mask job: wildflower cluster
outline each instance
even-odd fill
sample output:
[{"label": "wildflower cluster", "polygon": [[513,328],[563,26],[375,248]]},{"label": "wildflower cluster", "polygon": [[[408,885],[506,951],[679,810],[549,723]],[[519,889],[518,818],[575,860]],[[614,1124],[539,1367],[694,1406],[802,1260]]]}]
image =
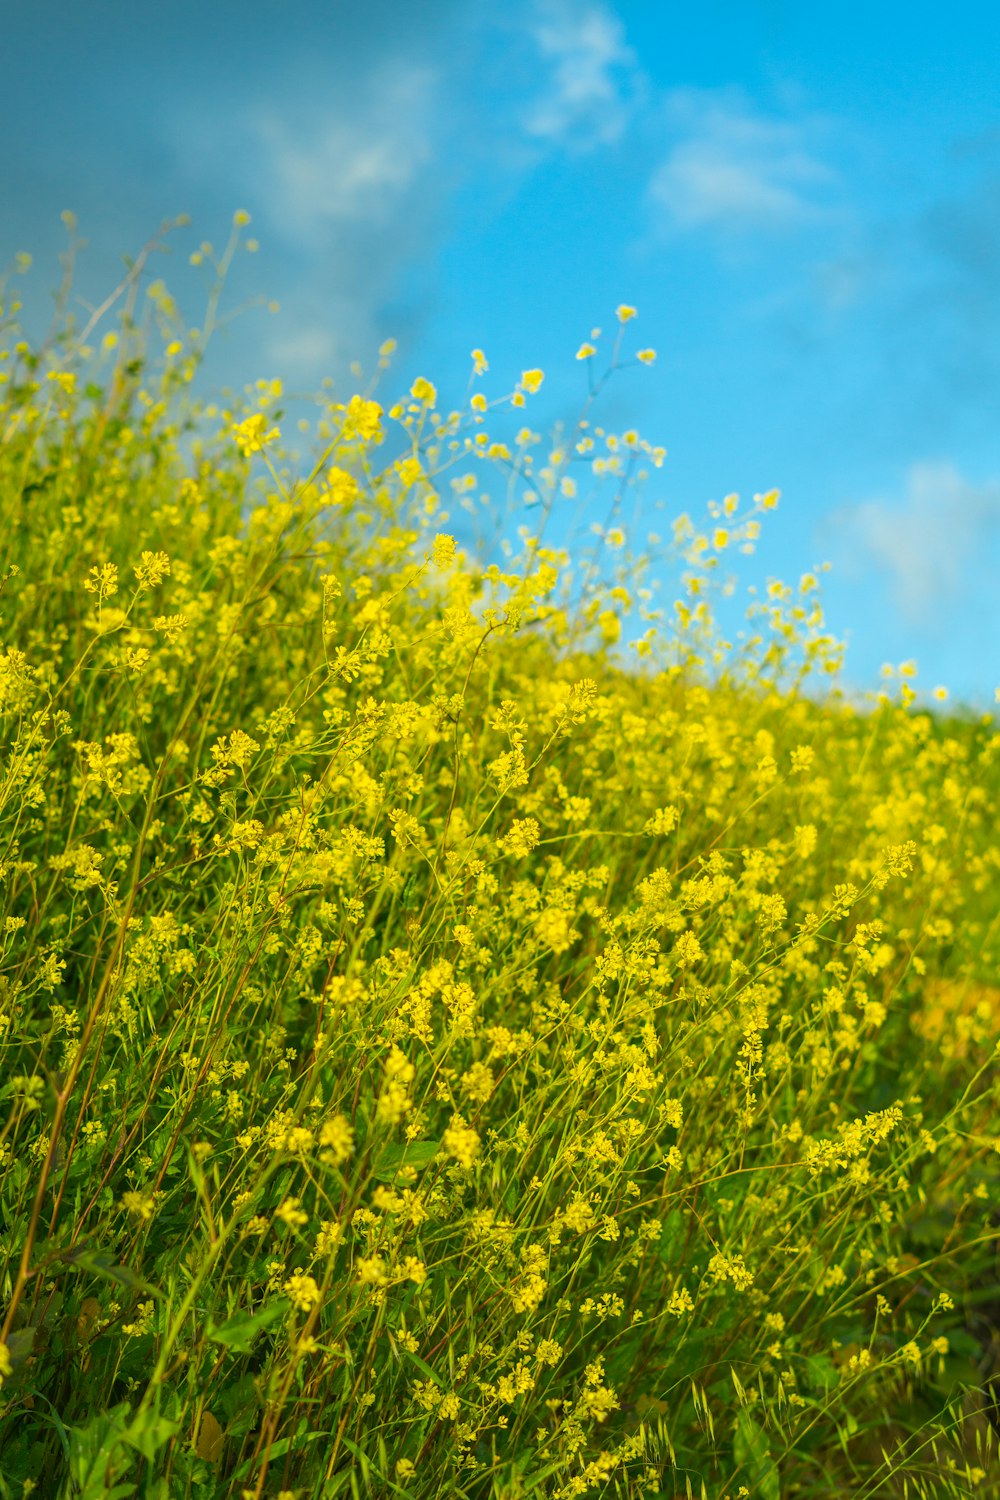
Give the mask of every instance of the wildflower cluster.
[{"label": "wildflower cluster", "polygon": [[[179,403],[187,347],[171,326],[161,367],[139,361],[132,318],[112,343],[34,351],[9,322],[0,383],[0,1011],[0,1446],[4,1492],[316,1497],[397,1492],[408,1496],[907,1493],[936,1451],[936,1493],[971,1493],[996,1467],[984,1391],[990,1347],[978,1309],[996,1293],[998,939],[995,912],[1000,738],[993,719],[932,710],[900,667],[901,691],[854,703],[834,687],[843,649],[824,624],[815,572],[752,596],[744,641],[728,643],[716,618],[727,552],[752,548],[778,493],[726,498],[641,547],[617,497],[655,481],[665,451],[637,433],[593,426],[602,333],[579,346],[580,423],[549,438],[517,424],[550,376],[532,366],[500,391],[479,348],[461,410],[424,376],[384,403],[374,391],[318,407],[315,460],[297,474],[272,381],[224,409]],[[489,553],[472,532],[494,478],[532,519]],[[562,548],[544,543],[550,513],[570,501],[608,519]],[[637,310],[622,303],[606,370],[619,369]],[[661,608],[644,578],[653,558],[671,573],[673,602]],[[148,289],[166,325],[170,299]]]}]

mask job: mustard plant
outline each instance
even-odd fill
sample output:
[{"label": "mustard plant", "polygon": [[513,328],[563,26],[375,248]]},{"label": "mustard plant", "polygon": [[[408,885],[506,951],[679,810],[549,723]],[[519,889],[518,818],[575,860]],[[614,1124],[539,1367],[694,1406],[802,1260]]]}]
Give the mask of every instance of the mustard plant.
[{"label": "mustard plant", "polygon": [[[655,489],[663,448],[595,422],[605,379],[655,351],[630,352],[636,310],[625,304],[580,346],[580,421],[546,438],[527,424],[545,373],[532,367],[505,390],[478,348],[454,409],[426,376],[391,394],[391,343],[365,390],[318,397],[305,460],[292,451],[281,383],[267,378],[215,401],[191,394],[246,215],[224,254],[196,251],[215,277],[206,325],[192,337],[163,285],[131,272],[80,332],[69,316],[36,348],[17,328],[17,296],[5,285],[0,396],[0,1496],[316,1498],[763,1497],[997,1495],[998,1240],[998,751],[994,717],[938,709],[903,662],[866,702],[837,689],[844,648],[825,625],[817,573],[768,582],[750,601],[743,639],[727,640],[717,618],[728,554],[752,550],[778,492],[726,499],[640,543],[629,499]],[[647,576],[666,569],[677,597],[661,607]],[[564,512],[567,546],[545,540]]]}]

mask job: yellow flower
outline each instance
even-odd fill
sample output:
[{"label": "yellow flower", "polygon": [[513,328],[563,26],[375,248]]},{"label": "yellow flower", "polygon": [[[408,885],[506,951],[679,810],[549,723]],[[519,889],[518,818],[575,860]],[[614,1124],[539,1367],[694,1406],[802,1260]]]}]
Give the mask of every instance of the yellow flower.
[{"label": "yellow flower", "polygon": [[530,394],[536,393],[543,383],[544,377],[544,372],[539,369],[524,371],[520,383],[524,390]]},{"label": "yellow flower", "polygon": [[606,644],[613,645],[618,641],[621,635],[621,623],[615,611],[610,608],[601,612],[598,616],[597,622]]},{"label": "yellow flower", "polygon": [[444,534],[437,534],[434,539],[432,556],[434,564],[439,567],[445,567],[454,559],[456,550],[454,537]]},{"label": "yellow flower", "polygon": [[645,364],[652,364],[656,358],[656,351],[650,347],[637,352],[637,359]]},{"label": "yellow flower", "polygon": [[435,404],[437,397],[436,388],[431,382],[423,377],[417,377],[411,388],[411,397],[429,407]]},{"label": "yellow flower", "polygon": [[122,1208],[144,1221],[149,1219],[153,1216],[155,1201],[151,1194],[133,1190],[125,1192],[122,1199]]},{"label": "yellow flower", "polygon": [[487,408],[487,401],[485,396],[480,393],[478,393],[472,397],[470,405],[474,411],[481,412],[485,412]]},{"label": "yellow flower", "polygon": [[679,821],[679,813],[676,806],[670,805],[659,809],[645,822],[643,831],[651,835],[666,834],[672,831],[677,825]]},{"label": "yellow flower", "polygon": [[341,434],[346,440],[357,439],[363,442],[380,443],[383,436],[381,424],[384,409],[377,403],[356,395],[351,398],[346,409]]},{"label": "yellow flower", "polygon": [[[385,1262],[381,1256],[375,1255],[370,1257],[362,1257],[357,1260],[356,1265],[359,1278],[364,1284],[385,1285],[387,1280]],[[357,1221],[358,1214],[354,1214]]]},{"label": "yellow flower", "polygon": [[278,427],[265,432],[266,418],[263,413],[256,413],[233,427],[232,435],[243,456],[247,457],[263,450],[265,446],[277,440],[281,436]]},{"label": "yellow flower", "polygon": [[795,825],[792,843],[797,856],[802,861],[807,860],[817,847],[818,835],[816,824]]},{"label": "yellow flower", "polygon": [[445,1130],[442,1143],[445,1151],[456,1159],[460,1166],[467,1168],[472,1167],[481,1150],[480,1138],[475,1130],[460,1123],[455,1123]]},{"label": "yellow flower", "polygon": [[357,499],[360,493],[358,484],[354,477],[346,471],[336,466],[331,466],[327,475],[328,492],[325,497],[329,504],[337,506],[346,505]]},{"label": "yellow flower", "polygon": [[576,355],[576,360],[584,360],[593,357],[596,353],[596,349],[594,345],[588,342],[584,342],[580,347]]},{"label": "yellow flower", "polygon": [[314,1278],[307,1274],[300,1272],[294,1272],[284,1283],[284,1289],[295,1307],[303,1311],[308,1311],[320,1301],[320,1290]]},{"label": "yellow flower", "polygon": [[516,857],[525,857],[540,841],[540,828],[538,822],[533,817],[520,820],[515,820],[507,834],[498,841],[500,852],[512,854]]},{"label": "yellow flower", "polygon": [[300,1209],[300,1198],[292,1197],[284,1201],[275,1212],[275,1216],[292,1228],[298,1228],[308,1223],[308,1215]]},{"label": "yellow flower", "polygon": [[346,1117],[341,1114],[336,1114],[321,1125],[319,1133],[319,1144],[329,1156],[324,1156],[324,1160],[339,1165],[348,1159],[354,1148],[354,1132]]},{"label": "yellow flower", "polygon": [[535,917],[535,929],[542,944],[558,954],[566,952],[579,936],[579,932],[571,925],[570,914],[560,907],[549,906]]},{"label": "yellow flower", "polygon": [[462,1075],[461,1080],[462,1091],[476,1103],[485,1103],[492,1095],[495,1085],[494,1072],[482,1061],[473,1063],[472,1067]]},{"label": "yellow flower", "polygon": [[143,1335],[151,1331],[153,1324],[154,1302],[150,1300],[139,1304],[134,1322],[122,1324],[122,1331],[126,1336],[135,1337]]},{"label": "yellow flower", "polygon": [[488,371],[489,367],[486,357],[481,349],[477,348],[471,351],[471,356],[474,362],[475,370],[475,375],[480,375]]},{"label": "yellow flower", "polygon": [[92,568],[83,585],[88,592],[97,593],[100,600],[114,595],[118,590],[118,570],[116,564],[106,563]]},{"label": "yellow flower", "polygon": [[695,935],[689,931],[685,931],[680,936],[674,946],[673,952],[679,964],[685,967],[690,966],[704,957],[704,953],[700,943]]},{"label": "yellow flower", "polygon": [[143,550],[139,564],[135,565],[133,570],[137,579],[140,589],[151,588],[158,584],[170,571],[170,561],[168,555],[163,552],[154,553],[148,550]]},{"label": "yellow flower", "polygon": [[422,472],[420,461],[416,456],[411,456],[398,462],[396,466],[397,472],[404,486],[410,488],[420,479]]},{"label": "yellow flower", "polygon": [[637,316],[637,308],[622,303],[616,310],[616,315],[620,323],[625,323]]}]

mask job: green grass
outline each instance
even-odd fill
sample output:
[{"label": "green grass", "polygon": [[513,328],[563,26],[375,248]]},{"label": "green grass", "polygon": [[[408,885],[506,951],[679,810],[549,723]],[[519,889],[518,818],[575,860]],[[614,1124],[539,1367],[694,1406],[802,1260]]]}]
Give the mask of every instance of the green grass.
[{"label": "green grass", "polygon": [[[8,295],[0,397],[0,1308],[0,1497],[324,1497],[837,1496],[1000,1495],[990,1377],[998,1365],[997,807],[1000,740],[993,717],[927,712],[905,674],[877,702],[854,707],[830,686],[843,653],[823,623],[815,579],[771,587],[737,649],[712,621],[726,549],[751,545],[773,498],[674,528],[679,600],[669,615],[638,593],[645,568],[622,507],[661,456],[638,436],[579,449],[583,428],[552,445],[515,444],[517,392],[439,414],[435,390],[318,403],[306,462],[286,450],[280,392],[268,382],[213,408],[189,394],[207,339],[181,334],[169,295],[127,275],[112,339],[64,320],[40,350],[21,339]],[[538,499],[502,568],[453,545],[449,505],[490,520],[490,475],[514,506],[528,487]],[[590,550],[546,547],[543,532],[576,476],[580,509],[622,529]],[[625,363],[626,315],[608,369]]]}]

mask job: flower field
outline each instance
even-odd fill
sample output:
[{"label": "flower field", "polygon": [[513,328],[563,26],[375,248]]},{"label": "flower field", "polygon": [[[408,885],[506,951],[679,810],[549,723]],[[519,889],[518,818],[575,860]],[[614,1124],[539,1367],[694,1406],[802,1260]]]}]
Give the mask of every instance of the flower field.
[{"label": "flower field", "polygon": [[[384,345],[376,387],[322,399],[299,437],[275,381],[211,405],[191,394],[200,354],[164,287],[132,278],[102,323],[30,346],[5,289],[0,382],[0,1494],[5,1500],[212,1497],[563,1500],[574,1497],[1000,1496],[994,1374],[1000,1371],[998,1036],[1000,1032],[1000,735],[996,720],[926,703],[907,663],[867,702],[832,686],[844,652],[823,621],[818,577],[760,581],[742,638],[727,639],[718,615],[727,555],[752,551],[776,492],[673,520],[656,556],[672,577],[669,607],[656,610],[626,501],[656,483],[664,452],[637,434],[599,426],[603,378],[637,358],[630,306],[577,359],[588,388],[579,425],[553,438],[530,428],[540,369],[502,391],[477,349],[467,391],[446,397],[425,377],[397,393]],[[553,517],[576,506],[608,519],[572,548],[545,542]],[[476,521],[518,518],[517,543],[477,549],[463,539]]]}]

